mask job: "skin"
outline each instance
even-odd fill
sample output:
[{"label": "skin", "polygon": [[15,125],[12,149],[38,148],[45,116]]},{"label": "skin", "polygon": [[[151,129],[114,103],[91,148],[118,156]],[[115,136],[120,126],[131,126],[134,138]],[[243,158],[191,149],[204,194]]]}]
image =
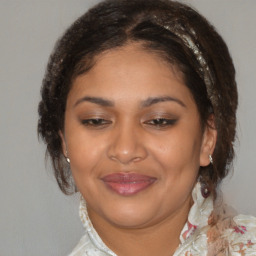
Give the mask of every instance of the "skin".
[{"label": "skin", "polygon": [[[209,155],[213,152],[216,140],[216,130],[206,127],[203,131],[196,104],[189,90],[184,84],[182,77],[178,70],[168,64],[155,54],[141,48],[139,44],[131,44],[104,53],[97,57],[95,66],[88,72],[76,78],[69,93],[66,106],[64,132],[60,132],[63,140],[63,153],[70,158],[70,165],[77,187],[87,202],[89,215],[95,228],[107,246],[119,255],[172,255],[179,244],[179,235],[187,219],[188,213],[192,203],[191,192],[197,180],[199,167],[209,165]],[[136,173],[153,177],[157,180],[145,189],[133,195],[127,196],[120,195],[112,190],[102,181],[102,177],[117,172],[128,173]],[[100,100],[90,100],[95,97]],[[151,98],[158,98],[154,102]]]}]

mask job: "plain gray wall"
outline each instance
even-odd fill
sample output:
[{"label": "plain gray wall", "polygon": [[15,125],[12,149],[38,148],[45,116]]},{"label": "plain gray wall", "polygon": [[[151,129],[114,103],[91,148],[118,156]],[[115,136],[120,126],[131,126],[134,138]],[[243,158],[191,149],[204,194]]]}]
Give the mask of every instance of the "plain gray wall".
[{"label": "plain gray wall", "polygon": [[[0,0],[0,84],[1,88],[0,101],[0,170],[0,256],[60,256],[67,255],[78,241],[83,232],[78,215],[78,196],[66,197],[60,192],[52,175],[50,165],[45,169],[44,160],[44,145],[38,143],[36,131],[37,121],[37,107],[41,82],[49,55],[56,40],[69,24],[97,1],[81,0]],[[225,180],[223,189],[227,202],[233,205],[239,212],[256,214],[256,205],[255,201],[256,189],[256,157],[255,153],[256,143],[256,103],[255,99],[256,91],[255,83],[256,79],[255,63],[256,57],[256,0],[186,0],[193,6],[206,16],[216,27],[228,44],[235,63],[240,97],[238,132],[237,155],[233,177]]]}]

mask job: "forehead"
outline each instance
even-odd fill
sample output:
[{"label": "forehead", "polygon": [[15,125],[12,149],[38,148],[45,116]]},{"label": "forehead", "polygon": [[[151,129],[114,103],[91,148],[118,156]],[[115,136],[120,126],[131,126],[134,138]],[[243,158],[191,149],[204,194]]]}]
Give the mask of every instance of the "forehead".
[{"label": "forehead", "polygon": [[192,98],[188,89],[185,85],[180,71],[174,66],[169,63],[156,53],[146,50],[137,44],[132,44],[107,51],[96,57],[93,67],[86,73],[77,77],[74,81],[70,94],[87,94],[90,96],[115,97],[121,98],[126,100],[133,98],[163,96],[170,94],[170,96],[182,97],[186,97],[191,100]]},{"label": "forehead", "polygon": [[[166,71],[168,68],[168,72],[172,73],[176,79],[183,83],[183,76],[182,72],[178,69],[177,65],[175,65],[167,61],[167,59],[162,52],[155,50],[143,45],[142,43],[131,43],[125,45],[121,47],[117,47],[106,51],[102,53],[95,58],[95,64],[93,69],[97,69],[97,71],[107,69],[110,71],[110,69],[118,71],[119,75],[121,70],[126,73],[132,72],[136,75],[137,72],[143,73],[142,70],[147,71],[146,69],[150,70],[151,72],[147,74],[163,76],[164,72],[159,71]],[[156,71],[152,73],[152,69]],[[136,69],[138,70],[134,73]]]}]

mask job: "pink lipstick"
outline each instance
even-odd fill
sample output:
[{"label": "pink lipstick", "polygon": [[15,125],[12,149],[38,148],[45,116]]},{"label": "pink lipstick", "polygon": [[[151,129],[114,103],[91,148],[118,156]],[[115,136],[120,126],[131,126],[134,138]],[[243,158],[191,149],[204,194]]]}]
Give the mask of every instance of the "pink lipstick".
[{"label": "pink lipstick", "polygon": [[115,192],[120,195],[127,196],[133,195],[147,188],[151,185],[156,181],[156,178],[148,176],[135,173],[114,173],[103,177],[102,180],[107,186],[109,188]]}]

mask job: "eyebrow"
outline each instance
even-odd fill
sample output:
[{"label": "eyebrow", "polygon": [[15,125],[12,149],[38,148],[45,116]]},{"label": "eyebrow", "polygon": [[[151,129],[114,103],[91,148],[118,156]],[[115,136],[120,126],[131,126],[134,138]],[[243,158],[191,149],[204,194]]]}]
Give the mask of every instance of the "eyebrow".
[{"label": "eyebrow", "polygon": [[175,102],[182,106],[182,107],[186,107],[186,105],[180,100],[176,98],[168,96],[165,96],[161,97],[151,97],[142,102],[142,107],[148,107],[155,104],[162,102],[170,101]]},{"label": "eyebrow", "polygon": [[90,97],[86,96],[76,101],[75,105],[74,103],[74,107],[75,107],[81,103],[84,102],[90,102],[101,106],[108,107],[114,106],[114,103],[112,101],[98,97]]},{"label": "eyebrow", "polygon": [[[142,108],[149,107],[155,104],[168,101],[176,102],[177,103],[183,107],[186,107],[186,105],[180,100],[176,98],[168,96],[163,96],[161,97],[151,97],[143,101],[142,100],[141,106]],[[94,97],[86,96],[82,98],[78,100],[77,100],[73,107],[75,107],[81,103],[84,102],[88,102],[96,104],[101,106],[108,107],[112,107],[114,106],[114,102],[103,98],[98,97]]]}]

